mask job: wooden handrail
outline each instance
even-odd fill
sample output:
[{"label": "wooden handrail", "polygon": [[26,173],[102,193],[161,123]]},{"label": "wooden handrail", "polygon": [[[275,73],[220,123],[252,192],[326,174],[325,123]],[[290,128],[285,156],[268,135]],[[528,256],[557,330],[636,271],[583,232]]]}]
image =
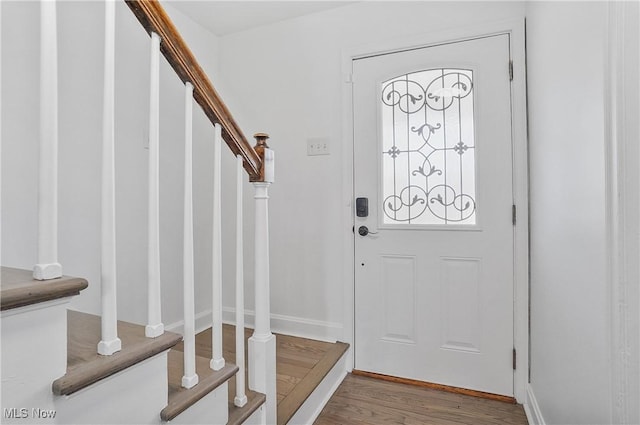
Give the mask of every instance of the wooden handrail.
[{"label": "wooden handrail", "polygon": [[176,73],[184,83],[190,82],[194,87],[194,98],[213,124],[219,123],[222,128],[222,137],[234,154],[242,156],[244,160],[244,168],[249,175],[251,181],[262,181],[262,158],[249,143],[226,106],[214,88],[211,82],[162,6],[156,0],[124,0],[142,25],[150,35],[152,31],[161,37],[161,51]]}]

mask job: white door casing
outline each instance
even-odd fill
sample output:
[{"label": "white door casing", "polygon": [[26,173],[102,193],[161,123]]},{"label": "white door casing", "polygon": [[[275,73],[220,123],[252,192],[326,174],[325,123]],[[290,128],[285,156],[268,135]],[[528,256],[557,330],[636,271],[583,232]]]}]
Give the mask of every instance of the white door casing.
[{"label": "white door casing", "polygon": [[[509,34],[368,57],[353,61],[354,196],[369,198],[369,217],[355,217],[355,368],[390,375],[513,396],[512,350],[514,345],[514,319],[513,320],[514,266],[511,90],[507,63],[510,57]],[[389,131],[389,114],[398,114],[400,131]],[[472,115],[473,125],[457,125],[455,115]],[[388,164],[387,175],[393,175],[394,182],[382,186],[383,164]],[[398,162],[407,178],[389,171]],[[357,235],[361,225],[378,234]],[[434,211],[447,205],[453,212]],[[457,185],[450,182],[460,173]],[[396,140],[388,140],[397,134],[404,134]]]}]

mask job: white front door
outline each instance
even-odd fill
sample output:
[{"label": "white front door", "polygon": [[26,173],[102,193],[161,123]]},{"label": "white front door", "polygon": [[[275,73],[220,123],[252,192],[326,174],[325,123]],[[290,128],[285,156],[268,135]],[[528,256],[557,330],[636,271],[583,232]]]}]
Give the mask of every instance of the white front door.
[{"label": "white front door", "polygon": [[513,267],[511,99],[509,69],[509,36],[505,34],[353,60],[354,192],[359,199],[355,220],[355,369],[504,395],[513,396]]}]

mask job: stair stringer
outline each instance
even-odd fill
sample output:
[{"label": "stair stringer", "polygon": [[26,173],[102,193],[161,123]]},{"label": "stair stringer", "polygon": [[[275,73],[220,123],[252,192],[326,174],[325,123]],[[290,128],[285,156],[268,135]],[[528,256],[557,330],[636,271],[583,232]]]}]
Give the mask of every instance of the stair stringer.
[{"label": "stair stringer", "polygon": [[58,377],[65,373],[67,361],[66,341],[67,335],[67,307],[71,298],[64,298],[3,311],[0,316],[2,340],[1,360],[2,388],[2,423],[35,423],[39,424],[54,423],[56,413],[54,399],[51,389],[51,383]]},{"label": "stair stringer", "polygon": [[55,407],[57,411],[56,424],[161,424],[160,412],[167,404],[167,350],[95,383],[70,395],[55,396]]}]

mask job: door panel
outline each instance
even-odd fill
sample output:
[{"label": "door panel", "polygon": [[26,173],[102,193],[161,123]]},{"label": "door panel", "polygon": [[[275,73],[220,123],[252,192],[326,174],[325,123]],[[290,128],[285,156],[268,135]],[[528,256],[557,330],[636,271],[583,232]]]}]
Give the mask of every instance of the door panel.
[{"label": "door panel", "polygon": [[481,320],[480,280],[482,259],[476,258],[441,258],[442,279],[440,283],[440,291],[442,295],[441,305],[443,310],[442,325],[442,341],[441,348],[470,352],[480,353],[481,329],[482,329]]},{"label": "door panel", "polygon": [[415,307],[414,303],[416,287],[415,266],[415,257],[407,256],[383,256],[381,257],[382,267],[382,280],[385,320],[383,333],[381,339],[393,342],[415,343]]},{"label": "door panel", "polygon": [[513,395],[512,349],[513,345],[513,288],[512,165],[508,34],[354,60],[353,64],[354,170],[355,196],[369,198],[369,217],[355,217],[356,229],[365,225],[372,232],[364,236],[355,233],[356,328],[355,349],[355,368],[362,370],[507,395]]}]

